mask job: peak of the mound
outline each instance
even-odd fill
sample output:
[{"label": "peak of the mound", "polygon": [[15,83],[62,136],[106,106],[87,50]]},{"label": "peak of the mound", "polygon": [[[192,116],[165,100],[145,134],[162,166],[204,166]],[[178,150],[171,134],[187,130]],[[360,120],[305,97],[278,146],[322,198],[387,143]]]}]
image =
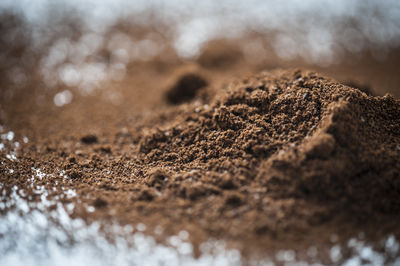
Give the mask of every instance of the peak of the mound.
[{"label": "peak of the mound", "polygon": [[141,138],[140,150],[148,162],[164,167],[172,167],[174,172],[188,172],[200,170],[201,174],[189,175],[191,181],[203,183],[206,191],[203,195],[216,193],[209,185],[214,185],[222,182],[231,183],[245,191],[247,186],[265,188],[264,196],[276,198],[298,197],[330,202],[337,200],[337,210],[347,205],[357,211],[362,212],[374,210],[392,212],[398,210],[400,199],[399,193],[400,189],[400,102],[390,96],[380,97],[372,97],[357,89],[343,85],[333,80],[308,71],[285,71],[265,72],[232,83],[226,88],[222,90],[207,104],[199,106],[194,104],[183,106],[182,112],[161,128],[157,127]]},{"label": "peak of the mound", "polygon": [[291,71],[278,71],[271,73],[265,72],[238,82],[233,82],[225,89],[220,91],[209,104],[198,106],[193,105],[185,106],[184,114],[174,117],[170,122],[170,126],[162,129],[154,128],[151,133],[143,137],[141,144],[141,151],[145,153],[153,160],[164,160],[171,157],[171,153],[175,154],[170,161],[185,163],[211,163],[207,166],[219,167],[218,161],[224,161],[239,158],[251,160],[265,158],[270,156],[288,145],[297,145],[306,137],[311,135],[319,126],[322,118],[326,115],[331,104],[348,98],[361,99],[368,97],[358,90],[340,84],[311,72]]}]

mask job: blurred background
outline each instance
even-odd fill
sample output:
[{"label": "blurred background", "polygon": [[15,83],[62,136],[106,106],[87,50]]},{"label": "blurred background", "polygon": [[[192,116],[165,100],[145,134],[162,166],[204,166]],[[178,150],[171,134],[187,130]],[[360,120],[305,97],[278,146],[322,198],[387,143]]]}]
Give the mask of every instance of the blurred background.
[{"label": "blurred background", "polygon": [[[368,88],[378,94],[390,93],[399,96],[399,90],[400,2],[395,0],[377,1],[368,0],[300,1],[296,0],[282,1],[237,0],[221,1],[163,1],[159,0],[147,1],[102,0],[98,1],[3,0],[0,4],[0,95],[2,105],[21,103],[39,104],[50,103],[58,107],[71,103],[74,99],[96,95],[114,105],[123,104],[126,92],[135,90],[135,76],[160,75],[170,76],[175,68],[192,62],[223,76],[238,75],[250,72],[281,67],[302,67],[314,69],[353,86]],[[160,89],[158,80],[153,90]],[[138,94],[142,98],[147,98],[142,94]]]}]

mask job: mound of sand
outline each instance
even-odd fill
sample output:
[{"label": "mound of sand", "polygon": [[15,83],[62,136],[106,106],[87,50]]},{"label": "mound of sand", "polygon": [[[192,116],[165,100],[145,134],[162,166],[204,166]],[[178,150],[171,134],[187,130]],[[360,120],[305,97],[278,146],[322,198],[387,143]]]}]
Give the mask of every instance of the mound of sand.
[{"label": "mound of sand", "polygon": [[[257,233],[302,225],[306,227],[332,219],[338,214],[351,214],[360,219],[381,214],[398,215],[400,208],[400,101],[390,96],[372,97],[359,90],[341,84],[312,72],[298,71],[276,71],[271,73],[262,73],[231,84],[228,88],[220,91],[211,102],[200,106],[184,105],[178,115],[173,115],[159,127],[155,126],[140,138],[140,151],[144,162],[164,170],[163,174],[150,175],[146,186],[161,194],[160,200],[167,205],[179,198],[190,200],[192,206],[178,210],[186,216],[204,223],[208,230],[215,227],[219,230],[241,233],[253,230]],[[237,224],[237,228],[223,229],[226,222]]]},{"label": "mound of sand", "polygon": [[[73,188],[79,196],[73,216],[93,220],[108,218],[124,223],[145,222],[150,233],[157,226],[161,226],[167,235],[187,229],[194,244],[212,236],[241,241],[259,239],[267,240],[281,235],[298,236],[317,226],[341,219],[362,224],[378,225],[382,228],[399,218],[400,208],[400,101],[390,96],[378,97],[369,96],[360,90],[346,86],[312,72],[293,70],[261,73],[232,83],[225,88],[213,88],[197,73],[179,78],[166,94],[170,99],[160,114],[135,119],[130,129],[105,127],[86,135],[78,130],[66,138],[69,131],[56,130],[37,141],[22,144],[18,162],[8,161],[0,166],[6,175],[0,180],[5,184],[17,184],[30,194],[26,176],[31,176],[35,168],[51,175],[39,181],[47,186]],[[94,206],[96,210],[89,213],[85,210],[88,205]],[[55,178],[63,172],[68,178]],[[8,167],[14,169],[13,173],[7,172]]]}]

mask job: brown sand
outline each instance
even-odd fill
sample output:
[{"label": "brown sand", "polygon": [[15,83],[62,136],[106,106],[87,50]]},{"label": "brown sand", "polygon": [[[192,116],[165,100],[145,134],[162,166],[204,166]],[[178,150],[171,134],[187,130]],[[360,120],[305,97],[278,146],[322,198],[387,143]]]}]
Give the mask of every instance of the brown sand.
[{"label": "brown sand", "polygon": [[[102,101],[93,101],[90,110],[83,102],[59,111],[54,109],[56,116],[50,116],[51,108],[37,110],[23,120],[16,110],[11,114],[5,124],[14,124],[18,139],[27,134],[31,142],[22,145],[19,151],[19,163],[7,160],[0,167],[0,180],[10,192],[14,183],[23,188],[34,167],[55,175],[64,171],[69,178],[48,178],[40,182],[50,187],[59,186],[73,187],[81,197],[73,216],[85,218],[88,222],[100,219],[115,219],[123,224],[143,222],[148,226],[148,234],[157,226],[161,226],[167,236],[183,229],[189,231],[191,240],[195,245],[211,237],[226,239],[246,252],[256,247],[266,249],[272,245],[285,245],[294,239],[309,239],[314,242],[320,237],[339,231],[344,234],[358,230],[385,233],[396,232],[400,208],[400,101],[390,96],[374,97],[315,73],[297,70],[264,72],[231,82],[226,87],[217,82],[212,86],[207,86],[210,73],[192,71],[174,76],[175,84],[169,85],[159,99],[165,103],[153,112],[129,112],[128,104],[102,112]],[[145,105],[152,95],[134,100]],[[93,205],[97,210],[91,214],[86,211],[86,205]],[[8,173],[7,168],[15,169],[15,173]],[[139,80],[145,90],[147,85]]]}]

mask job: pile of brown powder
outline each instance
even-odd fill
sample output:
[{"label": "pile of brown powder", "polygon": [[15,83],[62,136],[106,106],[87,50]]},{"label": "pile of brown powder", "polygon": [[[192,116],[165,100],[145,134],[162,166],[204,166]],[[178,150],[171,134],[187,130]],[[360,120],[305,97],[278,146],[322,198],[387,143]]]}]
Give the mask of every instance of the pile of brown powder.
[{"label": "pile of brown powder", "polygon": [[[198,106],[191,104],[183,106],[180,115],[174,116],[160,127],[155,126],[140,139],[139,148],[145,163],[165,168],[170,178],[160,189],[174,189],[179,197],[200,198],[215,194],[220,196],[231,190],[235,190],[243,205],[254,201],[254,189],[264,191],[255,198],[260,207],[264,198],[289,198],[316,199],[320,201],[335,201],[338,207],[354,207],[356,212],[371,211],[397,213],[400,207],[400,108],[400,101],[390,96],[370,97],[358,90],[340,84],[311,72],[291,71],[279,71],[272,73],[263,73],[240,82],[231,84],[229,88],[223,90],[208,104]],[[189,172],[184,178],[180,172]],[[195,194],[194,187],[202,192]]]},{"label": "pile of brown powder", "polygon": [[[381,226],[399,218],[400,208],[400,101],[390,96],[373,97],[312,72],[293,70],[261,73],[231,84],[212,95],[210,88],[198,88],[207,85],[200,76],[193,79],[202,86],[195,86],[196,92],[201,91],[202,96],[209,93],[208,97],[198,97],[189,102],[193,95],[183,94],[184,99],[179,98],[182,84],[172,87],[173,104],[161,114],[108,137],[91,135],[67,139],[49,136],[50,147],[40,149],[38,144],[25,147],[15,173],[4,177],[9,183],[12,178],[22,181],[32,166],[48,172],[65,171],[70,178],[69,186],[73,186],[79,195],[85,195],[78,204],[89,203],[96,207],[96,211],[89,214],[76,207],[75,216],[88,216],[88,219],[114,218],[123,223],[145,222],[150,229],[161,225],[167,234],[184,229],[189,231],[194,242],[216,237],[238,241],[268,239],[279,236],[309,232],[313,227],[331,222],[339,217],[346,220],[365,223],[367,217],[373,225],[379,221]],[[77,142],[81,142],[77,151]],[[49,178],[46,182],[55,182]]]},{"label": "pile of brown powder", "polygon": [[400,101],[390,96],[371,97],[360,91],[340,84],[311,72],[295,71],[276,71],[272,73],[263,73],[232,84],[226,89],[221,91],[207,104],[188,104],[182,106],[180,112],[159,126],[155,126],[139,140],[139,148],[144,164],[160,168],[156,173],[145,174],[147,194],[155,195],[148,199],[168,205],[179,197],[190,202],[182,208],[175,206],[182,216],[201,224],[203,228],[216,234],[270,233],[275,234],[281,230],[300,227],[305,228],[331,220],[338,215],[347,215],[354,220],[362,221],[387,215],[397,217],[400,212]]}]

